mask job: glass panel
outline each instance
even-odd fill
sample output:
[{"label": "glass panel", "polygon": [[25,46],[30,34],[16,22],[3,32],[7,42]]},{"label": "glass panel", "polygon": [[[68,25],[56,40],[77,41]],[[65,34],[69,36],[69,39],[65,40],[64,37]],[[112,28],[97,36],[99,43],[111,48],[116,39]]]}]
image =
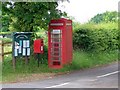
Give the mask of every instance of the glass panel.
[{"label": "glass panel", "polygon": [[61,39],[57,38],[53,38],[52,40],[51,38],[51,42],[61,42]]},{"label": "glass panel", "polygon": [[61,54],[61,49],[60,48],[56,48],[52,49],[51,47],[51,54],[55,56],[60,56]]},{"label": "glass panel", "polygon": [[58,43],[54,43],[52,44],[53,48],[56,47],[60,47],[60,44]]},{"label": "glass panel", "polygon": [[53,48],[55,49],[51,48],[51,53],[61,53],[61,49],[59,48]]},{"label": "glass panel", "polygon": [[55,48],[52,50],[56,51],[60,51],[62,49],[58,48]]},{"label": "glass panel", "polygon": [[56,61],[58,62],[54,61],[53,64],[54,65],[60,65],[60,62]]},{"label": "glass panel", "polygon": [[55,60],[61,60],[61,57],[53,57],[50,59]]},{"label": "glass panel", "polygon": [[51,60],[61,60],[61,30],[53,30],[51,33],[51,45],[52,43],[51,52]]},{"label": "glass panel", "polygon": [[61,34],[51,34],[51,38],[61,38]]},{"label": "glass panel", "polygon": [[60,56],[60,53],[56,52],[58,53],[53,53],[54,56]]}]

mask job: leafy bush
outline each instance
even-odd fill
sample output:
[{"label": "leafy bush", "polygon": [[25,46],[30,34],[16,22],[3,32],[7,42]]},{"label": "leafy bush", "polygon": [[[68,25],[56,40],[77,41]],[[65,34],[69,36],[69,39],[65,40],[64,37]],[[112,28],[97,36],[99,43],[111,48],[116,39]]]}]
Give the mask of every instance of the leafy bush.
[{"label": "leafy bush", "polygon": [[[74,49],[80,49],[88,51],[100,51],[113,50],[118,49],[118,31],[117,26],[116,28],[114,24],[114,27],[110,28],[107,27],[109,26],[107,23],[106,27],[103,23],[103,27],[100,23],[100,25],[98,24],[99,25],[89,24],[84,24],[86,25],[81,25],[80,27],[75,29],[74,31],[73,38]],[[111,25],[113,25],[112,23]]]}]

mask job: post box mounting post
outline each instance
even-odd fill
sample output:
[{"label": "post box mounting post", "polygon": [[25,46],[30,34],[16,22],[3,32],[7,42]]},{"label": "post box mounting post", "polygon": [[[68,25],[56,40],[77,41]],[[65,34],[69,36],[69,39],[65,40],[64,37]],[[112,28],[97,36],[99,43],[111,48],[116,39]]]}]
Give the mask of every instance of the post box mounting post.
[{"label": "post box mounting post", "polygon": [[34,54],[35,54],[37,58],[38,68],[40,63],[40,61],[42,65],[41,53],[42,55],[44,50],[43,49],[43,39],[37,39],[35,40],[34,41],[34,46],[33,44],[34,48]]}]

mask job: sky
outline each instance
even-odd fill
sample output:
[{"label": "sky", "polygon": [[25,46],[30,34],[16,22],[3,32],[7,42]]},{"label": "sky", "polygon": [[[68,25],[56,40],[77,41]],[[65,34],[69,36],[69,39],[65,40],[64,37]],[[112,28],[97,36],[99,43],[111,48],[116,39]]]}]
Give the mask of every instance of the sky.
[{"label": "sky", "polygon": [[102,13],[108,11],[118,11],[118,3],[120,0],[68,0],[71,2],[66,2],[66,1],[62,3],[61,2],[58,8],[59,8],[59,9],[68,13],[68,15],[74,17],[77,22],[84,23],[86,22],[99,13]]}]

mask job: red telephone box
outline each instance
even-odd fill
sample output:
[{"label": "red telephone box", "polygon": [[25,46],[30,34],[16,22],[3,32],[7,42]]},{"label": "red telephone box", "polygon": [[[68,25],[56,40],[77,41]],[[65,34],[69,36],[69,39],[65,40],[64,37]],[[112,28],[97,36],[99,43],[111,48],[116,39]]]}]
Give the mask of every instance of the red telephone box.
[{"label": "red telephone box", "polygon": [[72,55],[73,57],[72,52],[73,48],[72,45],[73,47],[72,42],[72,22],[71,20],[67,20],[67,19],[62,18],[60,19],[51,20],[49,24],[48,35],[48,63],[50,68],[62,68],[64,65],[72,62]]},{"label": "red telephone box", "polygon": [[37,39],[35,40],[34,41],[34,53],[43,53],[43,39]]}]

